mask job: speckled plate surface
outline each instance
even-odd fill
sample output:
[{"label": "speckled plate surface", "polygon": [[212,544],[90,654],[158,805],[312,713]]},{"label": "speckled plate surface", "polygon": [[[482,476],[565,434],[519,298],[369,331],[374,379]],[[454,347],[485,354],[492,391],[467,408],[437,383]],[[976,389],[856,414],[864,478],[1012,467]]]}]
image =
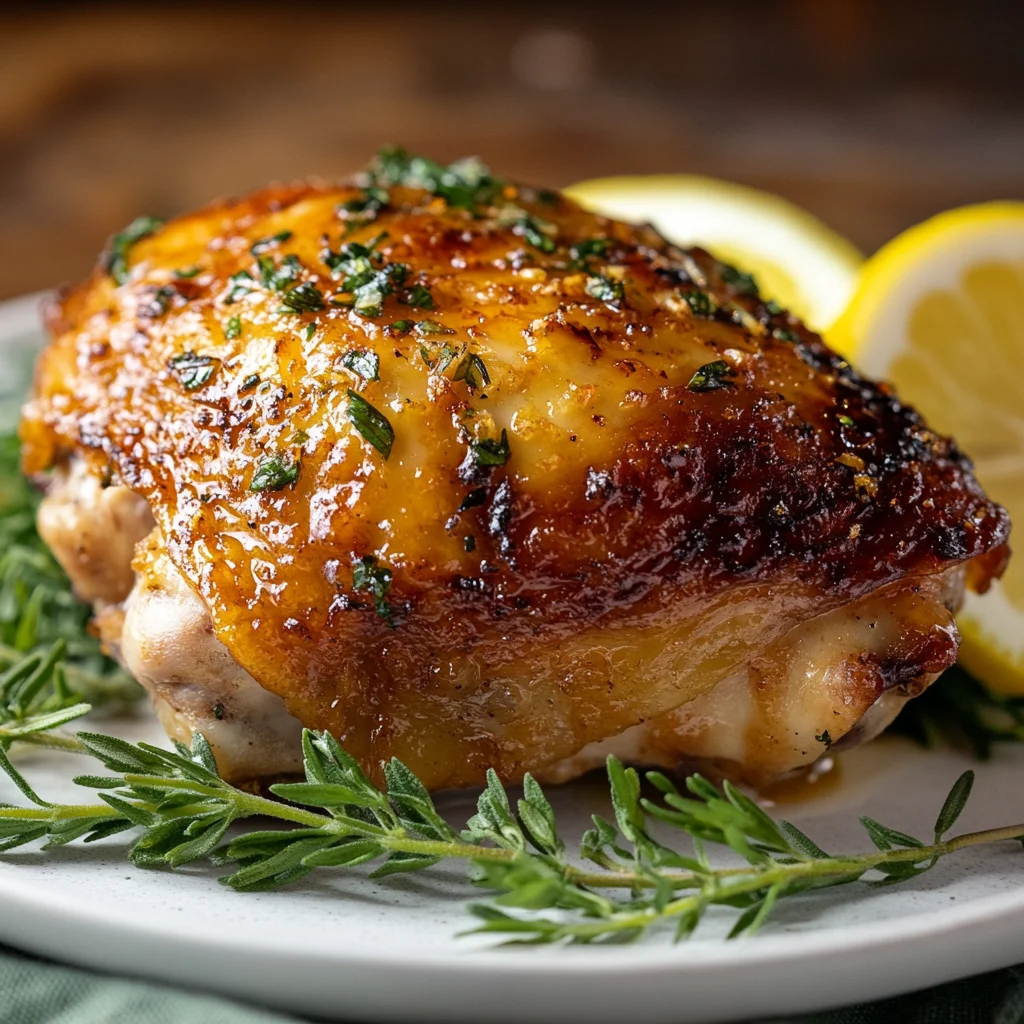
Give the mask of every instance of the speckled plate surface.
[{"label": "speckled plate surface", "polygon": [[[463,906],[475,895],[458,869],[441,866],[425,874],[375,883],[359,872],[320,872],[292,890],[243,896],[220,887],[211,871],[141,872],[123,862],[123,836],[87,847],[71,846],[44,855],[29,847],[0,860],[0,942],[81,965],[201,988],[325,1019],[460,1022],[566,1022],[584,1017],[593,1024],[735,1021],[788,1014],[889,995],[1024,961],[1024,855],[1015,843],[956,854],[913,883],[879,891],[860,886],[785,901],[763,933],[749,940],[724,942],[733,914],[711,915],[695,940],[674,947],[664,931],[630,947],[496,948],[487,940],[456,937],[470,923]],[[887,738],[841,757],[837,774],[776,812],[796,822],[827,849],[854,852],[869,846],[856,817],[865,812],[896,827],[928,835],[948,787],[967,766],[979,772],[973,798],[957,829],[970,830],[1024,821],[1024,747],[1004,747],[985,765],[972,765],[958,753],[921,751],[903,740]],[[36,296],[0,305],[0,415],[9,418],[24,387],[29,355],[40,342]],[[73,756],[23,750],[15,756],[42,795],[53,800],[78,799],[68,778],[81,767]],[[566,837],[581,834],[593,811],[607,812],[603,779],[586,779],[551,793]],[[150,714],[96,723],[94,727],[160,743],[163,736]],[[474,797],[450,797],[443,806],[455,819],[468,817]],[[20,795],[2,779],[0,801],[20,802]]]}]

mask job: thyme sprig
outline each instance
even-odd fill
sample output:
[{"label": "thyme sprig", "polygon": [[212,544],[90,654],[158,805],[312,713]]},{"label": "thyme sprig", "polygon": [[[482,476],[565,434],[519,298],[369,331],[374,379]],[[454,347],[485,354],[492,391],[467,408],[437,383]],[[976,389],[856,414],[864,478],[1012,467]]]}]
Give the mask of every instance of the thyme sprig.
[{"label": "thyme sprig", "polygon": [[[831,855],[789,822],[772,820],[751,798],[726,782],[720,788],[695,774],[680,788],[661,772],[647,773],[653,798],[642,795],[640,775],[610,756],[607,767],[614,821],[595,816],[575,859],[567,857],[551,803],[532,775],[524,776],[522,797],[515,806],[495,773],[490,770],[475,815],[458,831],[439,812],[423,783],[397,758],[384,764],[384,786],[377,786],[330,734],[305,730],[302,737],[305,781],[272,785],[273,799],[237,788],[220,778],[209,743],[197,733],[190,749],[177,742],[174,750],[84,731],[70,742],[103,765],[104,773],[77,775],[75,783],[98,792],[99,801],[57,805],[42,797],[12,763],[0,743],[0,765],[28,801],[28,806],[0,806],[0,853],[41,839],[46,850],[80,838],[90,842],[125,830],[138,832],[127,854],[136,867],[173,869],[202,860],[225,869],[220,882],[240,892],[266,891],[292,884],[317,869],[375,864],[371,878],[424,870],[448,858],[467,862],[473,883],[498,895],[488,903],[471,905],[480,931],[535,943],[633,940],[657,925],[673,924],[677,940],[691,935],[712,906],[739,909],[730,937],[757,932],[781,899],[863,879],[874,886],[903,882],[927,871],[945,856],[969,847],[1024,838],[1024,824],[948,837],[970,794],[975,776],[968,770],[955,782],[939,813],[929,842],[866,818],[860,819],[875,849],[868,853]],[[746,863],[716,868],[705,852],[709,844],[725,846]],[[689,836],[690,848],[683,853],[661,842],[659,827]],[[261,827],[259,818],[290,824],[287,829]],[[255,826],[231,835],[228,830],[250,821]]]}]

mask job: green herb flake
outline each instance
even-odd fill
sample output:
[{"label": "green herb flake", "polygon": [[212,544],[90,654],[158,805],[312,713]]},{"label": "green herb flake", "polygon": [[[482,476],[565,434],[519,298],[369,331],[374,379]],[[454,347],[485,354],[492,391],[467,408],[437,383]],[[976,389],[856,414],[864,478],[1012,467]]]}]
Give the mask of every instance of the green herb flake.
[{"label": "green herb flake", "polygon": [[393,322],[387,329],[397,334],[402,335],[407,334],[413,327],[413,321],[407,319],[404,319]]},{"label": "green herb flake", "polygon": [[347,393],[349,401],[348,412],[349,419],[363,438],[381,453],[385,461],[389,458],[394,440],[394,431],[388,419],[355,391],[348,389]]},{"label": "green herb flake", "polygon": [[318,328],[318,323],[314,321],[305,326],[302,333],[304,339],[307,343],[311,341],[315,334]]},{"label": "green herb flake", "polygon": [[357,591],[367,591],[372,594],[377,614],[390,626],[394,627],[392,610],[386,599],[392,583],[392,571],[379,565],[377,558],[373,556],[366,556],[353,563],[353,589]]},{"label": "green herb flake", "polygon": [[424,157],[413,155],[398,147],[386,147],[379,151],[369,172],[374,184],[379,187],[398,185],[410,188],[420,188],[444,199],[450,207],[472,210],[491,205],[504,187],[504,182],[492,176],[488,168],[476,158],[459,160],[446,167]]},{"label": "green herb flake", "polygon": [[288,254],[279,264],[275,263],[273,257],[262,255],[257,258],[257,267],[261,284],[268,290],[279,292],[287,291],[297,281],[302,270],[302,264],[296,255]]},{"label": "green herb flake", "polygon": [[480,389],[490,384],[490,378],[483,360],[477,355],[473,353],[467,353],[456,369],[452,379],[456,381],[465,381],[471,388]]},{"label": "green herb flake", "polygon": [[704,318],[713,317],[717,307],[712,297],[707,293],[698,289],[691,289],[680,294],[693,315]]},{"label": "green herb flake", "polygon": [[317,312],[324,308],[324,295],[317,286],[310,282],[306,282],[288,289],[282,297],[282,304],[278,311],[280,313],[300,314],[310,312]]},{"label": "green herb flake", "polygon": [[838,422],[845,427],[852,427],[855,425],[855,421],[849,416],[844,414],[842,414],[837,417]]},{"label": "green herb flake", "polygon": [[300,465],[299,461],[291,462],[279,454],[265,459],[259,464],[253,477],[249,490],[258,493],[281,490],[296,483],[300,474]]},{"label": "green herb flake", "polygon": [[758,296],[758,287],[756,281],[752,274],[742,271],[730,264],[722,263],[720,267],[720,274],[722,281],[738,294],[743,295]]},{"label": "green herb flake", "polygon": [[474,535],[466,535],[463,539],[464,552],[471,553],[475,551],[476,547],[476,539]]},{"label": "green herb flake", "polygon": [[122,285],[128,281],[128,262],[130,251],[135,244],[156,232],[164,222],[159,219],[147,216],[141,216],[132,221],[123,231],[114,235],[111,239],[104,263],[104,267],[117,285]]},{"label": "green herb flake", "polygon": [[777,328],[772,331],[772,337],[775,339],[795,343],[801,341],[800,335],[790,330],[782,328]]},{"label": "green herb flake", "polygon": [[513,229],[514,233],[520,235],[531,245],[545,253],[553,253],[556,248],[556,241],[552,234],[555,229],[553,225],[529,216],[525,216],[518,221]]},{"label": "green herb flake", "polygon": [[342,366],[367,381],[377,381],[379,377],[380,360],[376,352],[364,350],[352,350],[345,353],[341,359]]},{"label": "green herb flake", "polygon": [[376,218],[379,214],[390,202],[389,192],[383,188],[371,186],[364,190],[362,194],[341,204],[338,208],[338,214],[341,218],[356,224],[368,223]]},{"label": "green herb flake", "polygon": [[255,388],[260,383],[261,379],[260,375],[255,373],[247,376],[240,384],[238,390],[238,394],[242,394]]},{"label": "green herb flake", "polygon": [[816,734],[814,738],[818,742],[824,745],[826,751],[830,749],[833,742],[827,729],[820,734]]},{"label": "green herb flake", "polygon": [[299,429],[292,437],[292,443],[299,445],[304,445],[309,441],[310,437],[307,431]]},{"label": "green herb flake", "polygon": [[611,244],[611,239],[604,237],[589,238],[571,246],[569,251],[573,267],[577,269],[587,269],[590,259],[595,258],[602,259],[606,257]]},{"label": "green herb flake", "polygon": [[201,272],[201,268],[197,265],[186,268],[175,269],[174,274],[177,278],[186,280],[194,278]]},{"label": "green herb flake", "polygon": [[718,360],[701,366],[693,375],[687,386],[690,391],[697,392],[710,392],[731,386],[732,382],[726,378],[734,376],[736,371],[725,361]]},{"label": "green herb flake", "polygon": [[421,336],[442,335],[450,335],[456,332],[434,320],[427,319],[418,321],[414,325],[414,329],[417,334]]},{"label": "green herb flake", "polygon": [[198,355],[192,352],[188,352],[171,358],[170,366],[187,392],[199,389],[208,382],[216,371],[219,361],[207,355]]},{"label": "green herb flake", "polygon": [[223,325],[223,331],[226,340],[235,340],[241,335],[241,319],[237,316],[232,316],[225,321]]},{"label": "green herb flake", "polygon": [[242,270],[228,277],[229,287],[223,299],[224,303],[229,305],[235,303],[255,289],[255,282],[252,276],[248,271]]},{"label": "green herb flake", "polygon": [[434,301],[431,293],[428,288],[423,285],[418,283],[407,290],[400,301],[404,304],[417,308],[432,310],[434,307]]},{"label": "green herb flake", "polygon": [[289,230],[284,230],[274,235],[255,240],[250,247],[250,252],[253,256],[257,256],[265,252],[269,249],[292,238],[293,233]]},{"label": "green herb flake", "polygon": [[596,275],[589,278],[585,286],[586,293],[593,298],[609,303],[620,302],[624,297],[624,288],[622,283],[606,276]]},{"label": "green herb flake", "polygon": [[482,467],[497,467],[505,465],[508,461],[511,453],[506,430],[502,429],[500,440],[489,439],[475,439],[470,445],[476,464]]}]

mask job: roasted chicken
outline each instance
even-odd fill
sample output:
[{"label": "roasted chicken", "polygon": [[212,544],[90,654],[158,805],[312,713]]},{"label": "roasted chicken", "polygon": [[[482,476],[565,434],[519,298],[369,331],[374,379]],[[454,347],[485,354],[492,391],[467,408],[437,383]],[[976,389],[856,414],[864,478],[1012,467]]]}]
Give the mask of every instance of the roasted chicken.
[{"label": "roasted chicken", "polygon": [[115,239],[96,272],[49,309],[51,340],[22,420],[25,470],[47,487],[39,528],[95,613],[107,646],[150,691],[170,735],[206,734],[227,777],[261,781],[298,770],[300,726],[329,730],[372,772],[397,755],[433,789],[477,785],[490,765],[504,777],[571,778],[612,752],[659,766],[697,759],[743,775],[771,776],[813,763],[835,743],[871,736],[957,657],[955,614],[966,586],[982,591],[1007,560],[1008,515],[979,489],[967,458],[884,385],[865,380],[794,317],[759,296],[753,279],[702,251],[676,249],[653,230],[592,215],[556,193],[501,181],[474,160],[444,167],[393,149],[352,183],[278,186],[160,225],[142,218]]}]

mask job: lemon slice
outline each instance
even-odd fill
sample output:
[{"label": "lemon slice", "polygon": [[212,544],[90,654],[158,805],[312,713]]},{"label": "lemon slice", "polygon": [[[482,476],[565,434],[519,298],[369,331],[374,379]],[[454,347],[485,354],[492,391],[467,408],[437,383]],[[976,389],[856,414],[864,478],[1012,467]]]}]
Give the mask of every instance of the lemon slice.
[{"label": "lemon slice", "polygon": [[682,246],[695,245],[706,247],[716,256],[754,274],[763,296],[775,300],[819,331],[828,327],[845,308],[855,287],[863,257],[853,245],[809,213],[774,195],[727,182],[692,175],[664,175],[599,178],[575,185],[564,191],[587,209],[629,221],[651,223],[670,240]]},{"label": "lemon slice", "polygon": [[[865,265],[849,307],[829,333],[829,341],[869,376],[892,379],[903,400],[917,407],[936,430],[953,435],[974,461],[978,478],[992,498],[1007,507],[1014,522],[1024,522],[1024,203],[992,203],[950,211],[909,230],[877,252]],[[958,620],[964,638],[960,661],[994,690],[1024,695],[1024,558],[1018,557],[985,596],[969,595]]]}]

